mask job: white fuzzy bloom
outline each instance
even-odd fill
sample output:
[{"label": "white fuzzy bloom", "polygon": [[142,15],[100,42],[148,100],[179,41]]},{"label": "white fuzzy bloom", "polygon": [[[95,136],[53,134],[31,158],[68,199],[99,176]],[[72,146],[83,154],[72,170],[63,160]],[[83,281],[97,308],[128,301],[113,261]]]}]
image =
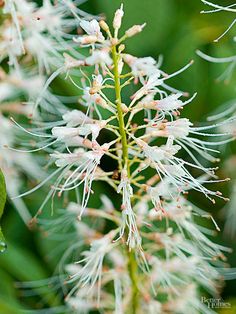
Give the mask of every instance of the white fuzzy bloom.
[{"label": "white fuzzy bloom", "polygon": [[68,127],[75,127],[84,123],[94,123],[94,120],[90,118],[85,114],[81,111],[74,109],[74,110],[66,112],[62,117],[63,119],[66,123]]},{"label": "white fuzzy bloom", "polygon": [[138,139],[136,139],[138,145],[144,149],[144,153],[145,153],[150,156],[153,160],[160,161],[165,161],[169,159],[173,159],[174,155],[182,148],[178,145],[174,145],[173,142],[173,137],[169,137],[166,144],[160,147],[151,147],[142,141]]},{"label": "white fuzzy bloom", "polygon": [[151,198],[153,204],[156,211],[160,211],[158,210],[164,211],[162,204],[161,195],[162,197],[162,195],[159,190],[159,186],[158,186],[154,188],[149,186],[148,191],[147,191]]},{"label": "white fuzzy bloom", "polygon": [[64,167],[68,165],[76,163],[79,164],[82,162],[86,160],[85,151],[82,149],[77,149],[75,152],[71,153],[62,153],[56,152],[50,155],[54,160],[55,158],[55,163],[57,167]]},{"label": "white fuzzy bloom", "polygon": [[12,18],[12,24],[5,29],[10,34],[5,36],[5,40],[1,43],[5,44],[5,48],[0,49],[4,55],[8,56],[10,60],[10,64],[19,70],[19,63],[16,57],[26,53],[33,56],[36,61],[40,72],[42,73],[46,70],[49,74],[52,66],[62,67],[63,59],[60,53],[64,42],[67,37],[65,33],[76,26],[76,21],[69,17],[69,13],[65,11],[66,2],[61,2],[54,4],[48,0],[44,0],[41,7],[37,7],[35,3],[23,0],[22,1],[8,0],[4,6],[4,14],[10,14]]},{"label": "white fuzzy bloom", "polygon": [[[85,151],[81,148],[76,150],[72,153],[61,153],[57,152],[49,155],[54,159],[57,167],[61,168],[62,172],[60,179],[53,188],[54,191],[59,190],[59,195],[65,191],[73,190],[77,188],[82,184],[84,185],[83,190],[83,197],[82,201],[80,217],[81,217],[87,205],[90,195],[92,191],[92,183],[98,166],[102,157],[109,147],[109,145],[105,144],[100,147],[97,143],[92,151]],[[59,187],[59,185],[64,178],[64,182]]]},{"label": "white fuzzy bloom", "polygon": [[138,146],[143,150],[144,154],[148,159],[151,167],[155,168],[160,178],[168,178],[172,184],[178,187],[179,191],[183,191],[187,188],[191,188],[201,192],[209,199],[214,203],[216,201],[210,197],[211,195],[216,196],[221,198],[221,193],[212,191],[208,189],[202,185],[202,181],[197,179],[193,177],[185,166],[186,165],[199,169],[205,173],[209,173],[207,169],[202,166],[195,165],[185,161],[175,156],[176,153],[181,149],[180,145],[173,145],[174,138],[171,136],[169,136],[166,145],[160,147],[154,146],[150,146],[146,143],[139,139],[135,139]]},{"label": "white fuzzy bloom", "polygon": [[124,61],[129,65],[132,71],[132,74],[136,77],[141,79],[143,76],[147,76],[148,77],[152,75],[154,75],[158,78],[161,74],[156,61],[151,57],[138,58],[128,54],[124,54],[123,57]]},{"label": "white fuzzy bloom", "polygon": [[[22,187],[22,183],[21,174],[24,174],[33,179],[43,179],[46,174],[41,170],[39,166],[30,154],[23,154],[19,152],[15,151],[11,151],[7,148],[12,146],[16,141],[17,132],[14,128],[13,123],[11,122],[0,113],[1,134],[0,141],[0,168],[3,172],[5,177],[8,196],[12,198],[19,194]],[[28,223],[31,218],[31,214],[22,199],[12,199],[13,204],[21,217],[26,224]]]},{"label": "white fuzzy bloom", "polygon": [[84,60],[79,60],[72,57],[69,54],[65,53],[63,54],[64,58],[64,63],[65,67],[67,70],[82,66],[83,64],[84,66]]},{"label": "white fuzzy bloom", "polygon": [[100,290],[101,286],[102,274],[103,261],[105,256],[114,246],[112,242],[117,232],[113,230],[105,236],[99,239],[93,241],[91,244],[90,250],[83,252],[84,258],[76,263],[81,264],[85,264],[80,269],[71,276],[68,282],[71,283],[76,282],[75,288],[71,290],[71,291],[67,297],[68,299],[80,286],[81,288],[86,287],[87,289],[87,296],[91,291],[97,282],[98,284],[98,302],[100,299]]},{"label": "white fuzzy bloom", "polygon": [[100,28],[99,24],[97,20],[93,19],[92,21],[87,21],[85,20],[81,21],[80,25],[88,35],[95,36],[99,42],[104,40],[104,37],[100,29]]},{"label": "white fuzzy bloom", "polygon": [[96,304],[95,306],[94,302],[86,300],[84,298],[77,295],[75,297],[71,297],[66,300],[67,305],[71,308],[72,311],[79,311],[86,314],[90,312],[91,311],[96,308]]},{"label": "white fuzzy bloom", "polygon": [[166,97],[166,98],[163,99],[158,101],[157,108],[161,110],[168,111],[176,110],[182,107],[183,103],[179,98],[182,96],[179,92],[178,94],[174,94]]},{"label": "white fuzzy bloom", "polygon": [[61,127],[55,127],[52,129],[52,133],[57,139],[62,140],[66,138],[74,137],[79,135],[79,132],[77,128]]},{"label": "white fuzzy bloom", "polygon": [[87,65],[93,65],[100,64],[101,66],[106,65],[110,66],[112,64],[112,60],[110,56],[108,51],[104,50],[94,50],[90,56],[85,59]]},{"label": "white fuzzy bloom", "polygon": [[93,121],[93,123],[89,123],[85,124],[84,122],[81,126],[75,128],[64,126],[66,127],[54,127],[52,130],[52,134],[59,140],[61,140],[66,139],[68,144],[70,142],[68,142],[71,138],[73,142],[73,138],[78,136],[82,136],[86,138],[91,134],[92,136],[92,142],[94,142],[97,138],[102,128],[105,127],[106,123],[105,121]]},{"label": "white fuzzy bloom", "polygon": [[151,75],[150,75],[146,81],[145,82],[143,86],[132,96],[133,99],[138,100],[144,96],[155,91],[157,86],[162,85],[163,81],[160,77],[159,73],[155,73]]},{"label": "white fuzzy bloom", "polygon": [[[67,125],[65,126],[57,126],[53,127],[51,131],[53,136],[58,140],[63,142],[70,146],[75,146],[78,141],[78,146],[82,146],[86,143],[85,140],[91,135],[92,142],[95,142],[100,132],[107,124],[106,120],[101,120],[92,119],[82,112],[77,110],[73,110],[65,113],[62,116],[63,121],[60,124],[63,124],[63,122]],[[87,144],[90,143],[88,139]]]},{"label": "white fuzzy bloom", "polygon": [[189,135],[190,128],[193,124],[186,118],[182,118],[175,121],[168,122],[164,124],[164,129],[166,130],[167,134],[167,136],[172,136],[175,138],[183,138]]},{"label": "white fuzzy bloom", "polygon": [[[81,18],[85,14],[75,7],[78,1],[65,0],[61,1],[43,0],[41,7],[28,1],[8,0],[4,10],[9,16],[4,17],[11,26],[9,32],[4,22],[1,27],[3,40],[0,44],[1,59],[9,58],[9,65],[14,65],[15,70],[1,71],[0,98],[5,102],[29,97],[27,106],[40,105],[36,120],[32,119],[32,126],[25,128],[12,119],[20,130],[36,139],[30,152],[45,150],[48,157],[47,166],[52,166],[52,171],[28,192],[23,193],[18,197],[27,195],[48,183],[50,188],[36,216],[40,214],[42,209],[50,198],[65,196],[68,205],[65,211],[59,206],[58,215],[51,223],[41,218],[47,228],[47,234],[60,242],[59,247],[64,246],[65,252],[59,265],[60,272],[64,269],[69,275],[68,286],[70,290],[65,300],[68,312],[88,313],[94,311],[122,314],[134,308],[134,296],[139,298],[135,312],[155,314],[166,313],[186,314],[209,313],[199,300],[196,286],[201,287],[211,293],[215,293],[215,283],[219,280],[224,252],[229,250],[210,241],[206,235],[213,235],[212,231],[198,225],[195,216],[210,218],[218,231],[217,224],[212,217],[189,202],[186,196],[191,188],[202,193],[214,203],[214,196],[224,199],[220,192],[214,192],[205,187],[206,183],[218,182],[213,168],[207,168],[200,163],[196,153],[210,161],[217,161],[209,154],[217,152],[208,139],[212,136],[224,136],[227,132],[215,134],[212,129],[225,126],[224,122],[208,126],[194,127],[187,118],[179,118],[181,109],[196,96],[183,100],[187,94],[166,84],[166,80],[181,73],[190,66],[192,62],[173,73],[168,75],[161,70],[161,58],[157,62],[151,57],[138,58],[125,53],[125,40],[141,31],[145,25],[135,25],[126,31],[123,36],[118,37],[124,13],[122,4],[115,14],[112,29],[104,22],[90,16],[88,22]],[[22,170],[34,178],[38,178],[40,171],[31,161],[20,154],[20,149],[11,147],[11,153],[0,149],[0,165],[6,175],[9,196],[21,187],[19,179]],[[62,74],[80,91],[69,95],[54,95],[48,89],[55,78]],[[122,203],[120,210],[108,191],[107,196],[97,197],[99,191],[91,190],[95,180],[103,181],[121,195]],[[1,140],[10,146],[15,145],[15,138],[11,132],[12,126],[5,125],[6,119],[2,115],[4,133]],[[123,88],[129,85],[134,89],[134,95],[124,101]],[[66,32],[71,29],[75,31],[79,24],[86,34],[74,37]],[[90,56],[81,56],[76,42],[88,52]],[[190,156],[192,162],[180,157],[180,148]],[[124,254],[124,247],[120,245],[121,239],[125,241],[129,251]],[[83,107],[83,112],[71,107],[77,104]],[[71,203],[70,192],[74,190],[75,200]],[[95,202],[89,202],[91,195],[96,192]],[[157,300],[154,289],[164,297]],[[73,258],[80,254],[79,262],[73,263]],[[231,139],[214,142],[221,145]],[[193,177],[192,173],[200,173],[199,177]],[[166,224],[158,222],[165,217]],[[45,73],[50,74],[49,78],[45,81]],[[144,118],[143,124],[137,115]],[[25,51],[27,56],[19,58]],[[80,221],[84,212],[85,220]],[[115,160],[110,165],[109,158]],[[21,67],[22,59],[25,66]]]},{"label": "white fuzzy bloom", "polygon": [[155,123],[155,121],[150,123],[151,126],[147,128],[147,133],[152,133],[154,137],[155,136],[169,137],[170,136],[174,137],[176,139],[181,138],[179,139],[184,138],[188,136],[190,131],[190,128],[193,124],[186,118],[181,118],[176,120],[165,122]]},{"label": "white fuzzy bloom", "polygon": [[121,181],[118,187],[117,192],[120,193],[122,192],[122,224],[120,228],[120,237],[123,237],[125,233],[126,227],[128,230],[127,246],[128,244],[130,248],[131,249],[136,247],[139,248],[141,247],[141,237],[140,237],[138,229],[136,220],[136,216],[132,209],[131,200],[133,194],[133,190],[130,184],[127,176],[127,172],[123,169]]}]

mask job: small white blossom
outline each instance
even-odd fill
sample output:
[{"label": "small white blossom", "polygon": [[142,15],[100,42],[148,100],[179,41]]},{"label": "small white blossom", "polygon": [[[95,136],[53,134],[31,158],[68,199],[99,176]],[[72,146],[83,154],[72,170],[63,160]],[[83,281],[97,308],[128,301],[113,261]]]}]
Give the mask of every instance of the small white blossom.
[{"label": "small white blossom", "polygon": [[98,283],[98,302],[100,298],[100,289],[102,277],[102,272],[103,262],[105,255],[115,246],[112,242],[116,234],[116,231],[112,231],[105,236],[99,239],[93,241],[91,244],[90,250],[83,252],[84,258],[76,263],[85,265],[79,269],[75,274],[71,275],[70,279],[69,279],[68,283],[76,282],[76,285],[74,289],[72,289],[67,297],[67,299],[80,287],[87,287],[87,295],[91,291],[96,283]]},{"label": "small white blossom", "polygon": [[81,21],[80,25],[88,35],[95,36],[99,42],[104,40],[104,37],[100,29],[100,28],[99,24],[97,20],[93,19],[92,21],[87,21],[85,20]]},{"label": "small white blossom", "polygon": [[[55,153],[51,154],[51,158],[55,159],[55,163],[58,167],[62,169],[62,174],[58,183],[53,188],[54,190],[58,190],[60,194],[65,191],[74,190],[82,184],[84,184],[84,191],[83,195],[81,212],[80,217],[81,217],[85,209],[89,199],[90,194],[92,191],[92,184],[95,173],[98,166],[102,157],[108,148],[107,143],[102,146],[96,145],[93,151],[89,151],[85,152],[84,150],[80,149],[72,153]],[[64,178],[64,183],[62,183],[60,187],[59,185]],[[76,168],[70,172],[71,168]]]},{"label": "small white blossom", "polygon": [[129,245],[130,249],[136,247],[140,248],[141,246],[141,237],[140,237],[138,229],[136,220],[136,216],[132,209],[131,200],[133,194],[133,190],[130,184],[127,175],[127,173],[124,169],[122,173],[122,178],[117,190],[118,193],[122,192],[122,224],[120,228],[120,237],[123,237],[125,233],[127,227],[128,231],[127,245]]},{"label": "small white blossom", "polygon": [[148,77],[152,75],[155,75],[156,77],[160,77],[161,74],[156,61],[151,57],[138,58],[128,54],[124,54],[123,57],[124,61],[129,65],[132,71],[132,73],[135,77],[140,79],[141,81],[142,79],[142,77],[146,76]]},{"label": "small white blossom", "polygon": [[85,61],[86,61],[86,64],[90,65],[94,65],[98,64],[102,66],[106,65],[110,66],[112,64],[112,60],[110,56],[108,51],[104,50],[94,50],[91,55],[92,56],[87,57]]}]

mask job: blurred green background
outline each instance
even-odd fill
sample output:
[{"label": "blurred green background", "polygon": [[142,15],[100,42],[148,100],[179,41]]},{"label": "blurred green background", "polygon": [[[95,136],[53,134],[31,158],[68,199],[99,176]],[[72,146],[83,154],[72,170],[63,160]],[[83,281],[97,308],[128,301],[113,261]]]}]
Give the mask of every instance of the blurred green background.
[{"label": "blurred green background", "polygon": [[[124,16],[123,30],[135,24],[141,24],[147,21],[147,26],[142,33],[127,42],[127,51],[140,57],[149,56],[156,58],[161,54],[164,58],[162,69],[168,73],[174,72],[193,59],[195,62],[191,68],[170,82],[172,86],[188,92],[192,94],[197,91],[198,97],[184,109],[184,115],[190,118],[193,122],[202,121],[222,104],[227,101],[236,98],[235,81],[235,74],[228,83],[222,81],[217,82],[217,78],[225,69],[225,65],[210,64],[196,55],[196,48],[208,54],[216,56],[229,56],[234,54],[233,29],[218,43],[212,43],[227,27],[232,21],[234,17],[231,13],[200,14],[201,10],[207,8],[198,0],[124,0],[125,18]],[[52,275],[55,268],[57,258],[49,258],[53,246],[37,229],[30,231],[23,223],[8,200],[3,218],[3,228],[8,244],[8,248],[6,252],[0,255],[0,314],[10,314],[19,313],[19,309],[28,309],[31,314],[30,308],[40,308],[41,297],[28,298],[22,295],[22,291],[15,286],[15,282],[42,279]],[[96,14],[103,13],[107,18],[110,23],[114,12],[121,2],[117,0],[90,0],[83,4],[82,8],[87,12]],[[212,213],[222,227],[224,222],[219,213],[224,204],[218,201],[214,207],[200,195],[195,194],[191,196],[193,202]],[[232,308],[228,310],[221,310],[220,313],[236,313],[236,307],[233,302],[236,297],[236,281],[228,281],[223,291],[223,298],[232,303]],[[27,206],[35,212],[47,192],[43,189],[38,192],[26,198]],[[236,248],[235,239],[231,239],[222,233],[218,237],[217,241],[227,246]],[[223,149],[223,160],[235,151],[233,144]],[[236,256],[235,252],[228,257],[231,265],[236,267]],[[224,184],[219,187],[227,195],[229,194],[230,184]],[[57,300],[49,298],[48,303],[59,304]],[[230,1],[217,2],[225,5],[233,3]],[[220,173],[222,177],[226,175],[223,168]],[[63,83],[58,81],[58,87]]]}]

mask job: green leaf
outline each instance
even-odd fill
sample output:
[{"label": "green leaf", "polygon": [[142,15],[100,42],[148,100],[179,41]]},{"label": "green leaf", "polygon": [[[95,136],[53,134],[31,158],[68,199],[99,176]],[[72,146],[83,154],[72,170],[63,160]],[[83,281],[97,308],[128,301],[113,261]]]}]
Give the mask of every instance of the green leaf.
[{"label": "green leaf", "polygon": [[[6,201],[6,186],[4,177],[2,172],[0,169],[0,220],[1,218],[2,217]],[[0,225],[0,252],[4,252],[6,248],[6,245],[4,237]]]},{"label": "green leaf", "polygon": [[[17,246],[16,243],[12,244],[9,240],[9,249],[5,254],[1,256],[0,261],[0,268],[11,274],[15,278],[19,281],[34,281],[36,282],[48,278],[49,274],[46,269],[45,264],[38,257],[34,255],[28,250],[24,248]],[[53,291],[50,287],[51,286],[46,284],[38,288],[34,286],[34,290],[49,306],[56,306],[60,304],[60,297],[58,297],[57,292]],[[1,306],[0,308],[0,314],[1,314]],[[1,276],[0,281],[1,283]],[[1,290],[0,295],[1,297]]]},{"label": "green leaf", "polygon": [[17,304],[13,304],[13,302],[9,303],[9,300],[5,299],[1,297],[0,298],[0,313],[4,313],[19,314],[25,313],[25,311]]}]

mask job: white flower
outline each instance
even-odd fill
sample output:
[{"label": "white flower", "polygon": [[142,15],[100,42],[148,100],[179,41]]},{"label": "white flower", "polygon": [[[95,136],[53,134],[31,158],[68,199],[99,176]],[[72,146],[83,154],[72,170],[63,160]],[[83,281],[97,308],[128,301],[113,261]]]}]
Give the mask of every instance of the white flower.
[{"label": "white flower", "polygon": [[[82,297],[81,297],[77,295],[75,297],[71,297],[67,298],[66,302],[73,312],[74,310],[78,311],[81,313],[86,314],[90,312],[91,311],[96,308],[96,304],[93,304],[95,303],[84,299],[82,294]],[[84,293],[85,295],[85,290]]]},{"label": "white flower", "polygon": [[135,77],[141,79],[144,84],[144,82],[141,77],[147,76],[148,77],[152,75],[155,75],[155,77],[159,77],[161,74],[156,61],[151,57],[138,58],[131,55],[125,54],[123,56],[124,61],[131,67],[132,73]]},{"label": "white flower", "polygon": [[158,122],[160,123],[151,120],[150,124],[149,122],[150,127],[147,128],[147,133],[152,133],[154,137],[155,136],[169,137],[170,136],[174,137],[176,139],[181,138],[179,139],[184,138],[188,136],[190,131],[190,128],[193,124],[186,118],[181,118],[176,120],[165,122]]},{"label": "white flower", "polygon": [[154,188],[153,187],[149,187],[147,192],[148,192],[151,198],[153,204],[156,211],[159,211],[160,210],[164,212],[163,206],[162,205],[162,201],[161,199],[162,195],[159,190],[159,186],[158,186]]},{"label": "white flower", "polygon": [[[22,181],[21,176],[22,174],[26,175],[30,178],[38,180],[43,179],[45,175],[44,171],[41,170],[39,166],[30,154],[22,154],[16,151],[9,151],[8,147],[13,145],[16,141],[17,134],[12,123],[6,118],[0,114],[1,133],[0,144],[0,168],[3,172],[5,176],[6,182],[7,192],[10,198],[12,198],[20,193],[22,186]],[[30,221],[31,217],[29,210],[25,204],[22,199],[12,199],[13,204],[21,217],[26,224]]]},{"label": "white flower", "polygon": [[163,84],[163,80],[160,78],[159,73],[155,73],[151,75],[150,75],[146,81],[145,81],[143,85],[132,97],[133,99],[138,100],[144,96],[150,94],[148,93],[152,93],[156,91],[156,87]]},{"label": "white flower", "polygon": [[[63,269],[69,274],[68,284],[71,289],[65,300],[69,307],[68,311],[83,312],[99,311],[104,312],[126,313],[132,306],[132,310],[150,314],[166,312],[186,314],[202,312],[207,313],[199,301],[195,284],[214,294],[224,258],[223,252],[229,249],[213,243],[207,236],[214,233],[195,222],[195,216],[210,218],[218,231],[216,223],[212,217],[187,201],[186,195],[190,189],[201,192],[214,203],[214,197],[223,198],[220,192],[211,191],[204,186],[208,183],[219,182],[212,168],[207,168],[199,163],[196,153],[208,160],[217,160],[209,154],[217,152],[211,148],[212,142],[201,137],[225,136],[227,132],[213,135],[213,129],[225,123],[196,127],[186,118],[179,118],[180,110],[196,96],[185,101],[181,98],[188,95],[166,84],[166,80],[178,75],[190,66],[191,62],[181,69],[169,75],[160,70],[160,59],[157,63],[152,57],[138,58],[125,53],[125,40],[141,31],[145,25],[135,25],[126,31],[123,36],[118,37],[123,15],[123,5],[116,11],[112,30],[105,22],[90,18],[85,22],[79,17],[84,14],[75,5],[78,1],[65,0],[57,1],[44,0],[41,7],[26,1],[9,0],[7,8],[12,17],[5,16],[13,31],[13,37],[2,24],[3,42],[0,48],[4,60],[8,55],[16,70],[1,74],[3,86],[10,86],[3,95],[11,100],[26,95],[30,96],[29,106],[37,97],[35,106],[41,105],[36,121],[32,120],[32,126],[25,128],[12,119],[25,136],[33,136],[36,140],[28,153],[44,150],[48,157],[46,166],[54,169],[34,187],[17,197],[28,195],[48,183],[50,188],[36,216],[37,217],[50,198],[65,196],[68,205],[66,211],[59,208],[57,217],[51,222],[41,220],[47,227],[47,232],[66,250],[59,265],[59,272]],[[34,177],[42,174],[24,155],[20,155],[18,148],[12,148],[12,154],[7,150],[1,154],[0,165],[7,174],[7,183],[18,189],[19,167]],[[97,180],[103,181],[120,194],[122,201],[121,209],[117,209],[108,189],[109,199],[102,197],[89,203],[93,184]],[[55,78],[63,73],[79,91],[72,96],[54,95],[47,90]],[[124,102],[123,88],[133,82],[136,93]],[[66,32],[70,29],[76,30],[78,22],[86,34],[75,38]],[[87,45],[89,56],[81,56],[75,42]],[[16,142],[8,128],[2,138],[12,145]],[[194,161],[181,158],[179,153],[182,147]],[[77,103],[83,106],[84,112],[68,109]],[[71,264],[74,254],[83,256],[76,264]],[[128,252],[117,242],[122,238],[126,243]],[[155,286],[164,297],[156,300]],[[44,72],[51,73],[52,68],[56,69],[45,82]],[[227,138],[213,143],[223,144],[231,139]],[[28,56],[19,58],[24,47]],[[115,162],[108,165],[107,158],[112,158]],[[144,124],[138,118],[137,113],[144,118]],[[72,190],[76,201],[71,203]],[[192,168],[199,176],[194,178]],[[158,222],[164,217],[166,224]],[[85,211],[84,221],[79,221]],[[10,43],[13,38],[18,45]],[[41,76],[32,76],[39,71]],[[89,243],[90,249],[83,251]],[[70,54],[62,54],[66,49]],[[110,142],[106,144],[106,138],[110,138]],[[24,70],[21,66],[22,61],[25,65]],[[151,276],[145,276],[147,270]],[[19,140],[17,146],[23,145]],[[66,266],[67,258],[70,264]],[[137,88],[138,81],[141,86]]]},{"label": "white flower", "polygon": [[94,123],[89,123],[85,124],[85,123],[80,126],[76,128],[66,127],[68,126],[62,127],[54,127],[52,130],[52,134],[59,140],[67,139],[65,140],[68,144],[71,138],[73,142],[73,138],[79,136],[84,136],[86,139],[91,133],[92,137],[92,142],[94,142],[97,138],[102,128],[105,127],[106,123],[105,121],[94,121]]},{"label": "white flower", "polygon": [[65,67],[67,70],[82,66],[83,64],[84,66],[84,60],[76,59],[70,56],[69,54],[65,53],[63,55],[64,57],[64,61]]},{"label": "white flower", "polygon": [[183,106],[183,102],[180,100],[179,99],[182,95],[179,93],[177,94],[170,95],[165,98],[158,101],[157,104],[157,109],[165,111],[171,111],[176,110],[182,107]]},{"label": "white flower", "polygon": [[94,19],[91,21],[82,20],[80,24],[81,28],[83,28],[88,35],[95,36],[99,42],[104,40],[104,37],[100,29],[99,22],[98,24],[97,20]]},{"label": "white flower", "polygon": [[[76,189],[82,184],[84,185],[83,190],[83,196],[82,200],[80,217],[81,217],[87,205],[90,195],[92,191],[92,184],[95,174],[97,168],[103,155],[109,149],[109,145],[105,144],[101,146],[97,144],[93,149],[93,151],[85,151],[81,148],[76,150],[72,153],[54,153],[50,155],[55,161],[56,166],[60,168],[62,172],[52,189],[55,191],[59,191],[60,196],[64,191],[68,191]],[[63,184],[61,182],[64,180]]]},{"label": "white flower", "polygon": [[136,216],[134,212],[133,211],[131,203],[131,198],[133,194],[133,190],[130,184],[127,176],[127,172],[123,169],[121,181],[118,187],[117,192],[120,193],[122,192],[122,224],[120,228],[120,238],[124,236],[126,228],[128,229],[128,235],[127,240],[126,242],[130,249],[135,248],[135,247],[140,248],[141,246],[141,238],[137,227]]},{"label": "white flower", "polygon": [[212,191],[206,188],[202,185],[202,181],[197,179],[192,176],[185,166],[186,165],[195,168],[199,169],[205,173],[209,173],[209,170],[204,168],[203,166],[200,166],[189,163],[175,156],[175,155],[179,150],[182,147],[178,145],[173,145],[174,138],[170,136],[167,141],[166,145],[159,147],[155,146],[155,147],[149,145],[143,141],[139,139],[135,139],[135,140],[139,147],[143,150],[144,154],[149,160],[152,163],[149,165],[156,169],[157,172],[161,179],[168,178],[172,184],[179,188],[180,191],[184,191],[186,187],[194,189],[205,194],[205,196],[209,199],[214,203],[216,201],[209,196],[213,195],[222,198],[221,193]]},{"label": "white flower", "polygon": [[97,282],[98,284],[98,303],[100,299],[100,292],[103,267],[103,262],[105,255],[115,246],[112,242],[115,236],[117,231],[113,230],[105,236],[99,239],[91,241],[91,245],[90,250],[82,253],[84,258],[76,263],[85,265],[72,275],[68,281],[70,283],[76,282],[75,286],[70,292],[67,297],[67,300],[72,295],[80,288],[86,287],[87,293],[87,296],[91,291]]},{"label": "white flower", "polygon": [[75,110],[69,111],[62,115],[63,120],[66,124],[66,126],[57,126],[52,128],[52,135],[61,141],[65,141],[69,145],[70,141],[74,142],[74,141],[82,136],[85,140],[91,133],[92,138],[92,142],[95,142],[101,130],[105,127],[107,122],[104,120],[96,120],[89,117],[81,111]]},{"label": "white flower", "polygon": [[63,119],[66,123],[67,127],[75,127],[84,123],[93,123],[94,121],[94,120],[90,118],[85,114],[82,111],[74,109],[74,110],[66,112],[62,117]]},{"label": "white flower", "polygon": [[110,56],[108,51],[106,50],[94,50],[90,56],[85,59],[86,64],[89,65],[94,65],[98,64],[102,66],[106,65],[110,66],[112,64],[112,60]]},{"label": "white flower", "polygon": [[146,154],[150,154],[151,157],[152,155],[153,160],[160,161],[165,161],[169,159],[173,159],[175,154],[182,148],[178,145],[174,145],[173,142],[173,137],[169,136],[166,145],[164,145],[160,147],[155,146],[155,147],[148,146],[147,144],[142,141],[141,141],[138,139],[136,140],[139,146],[144,146],[141,148],[144,148],[144,153],[146,150]]},{"label": "white flower", "polygon": [[188,100],[184,102],[182,102],[179,98],[183,95],[180,93],[176,93],[178,94],[173,94],[168,96],[164,98],[159,100],[151,101],[149,104],[147,101],[145,107],[150,109],[154,109],[159,111],[165,114],[166,113],[174,114],[175,115],[179,114],[179,112],[178,110],[184,108],[182,107],[186,105],[189,103],[195,98],[196,94],[196,93]]},{"label": "white flower", "polygon": [[53,5],[50,0],[44,0],[41,7],[39,7],[33,2],[22,0],[20,2],[15,0],[8,0],[4,6],[4,14],[11,14],[12,20],[10,26],[5,26],[10,35],[5,37],[5,41],[6,45],[4,53],[9,56],[10,62],[17,69],[19,69],[18,61],[16,57],[23,54],[29,54],[37,60],[37,65],[41,74],[46,70],[49,74],[52,66],[62,67],[63,59],[61,56],[61,50],[65,48],[65,40],[67,37],[67,31],[76,27],[76,21],[69,17],[68,11],[64,10],[67,5],[64,1]]}]

